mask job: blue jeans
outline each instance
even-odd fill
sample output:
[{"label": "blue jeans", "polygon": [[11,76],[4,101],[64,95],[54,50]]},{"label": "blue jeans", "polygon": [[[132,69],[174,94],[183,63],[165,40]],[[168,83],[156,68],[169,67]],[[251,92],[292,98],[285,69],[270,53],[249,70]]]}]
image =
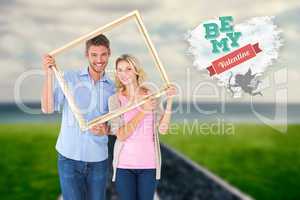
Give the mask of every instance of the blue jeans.
[{"label": "blue jeans", "polygon": [[158,181],[156,179],[156,169],[122,169],[118,168],[116,174],[116,189],[118,193],[119,197],[120,200],[153,200]]},{"label": "blue jeans", "polygon": [[58,167],[60,182],[63,198],[65,200],[105,200],[106,185],[107,179],[108,161],[106,160],[99,162],[86,162],[73,160],[65,157],[58,153]]}]

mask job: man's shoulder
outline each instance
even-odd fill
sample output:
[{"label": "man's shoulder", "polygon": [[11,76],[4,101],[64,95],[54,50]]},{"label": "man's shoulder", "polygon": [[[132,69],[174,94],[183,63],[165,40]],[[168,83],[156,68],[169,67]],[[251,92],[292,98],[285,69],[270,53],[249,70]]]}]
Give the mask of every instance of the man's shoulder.
[{"label": "man's shoulder", "polygon": [[108,76],[106,76],[106,79],[109,84],[115,87],[115,82]]},{"label": "man's shoulder", "polygon": [[116,86],[115,83],[111,78],[107,76],[106,78],[107,84],[108,82],[109,87],[112,91],[114,94],[116,90]]},{"label": "man's shoulder", "polygon": [[80,70],[75,70],[71,69],[73,70],[64,70],[63,72],[64,76],[68,77],[75,76],[81,75],[80,74]]},{"label": "man's shoulder", "polygon": [[82,70],[75,70],[71,69],[73,70],[64,70],[63,72],[63,76],[66,81],[74,81],[78,80],[79,75],[80,77],[81,71]]}]

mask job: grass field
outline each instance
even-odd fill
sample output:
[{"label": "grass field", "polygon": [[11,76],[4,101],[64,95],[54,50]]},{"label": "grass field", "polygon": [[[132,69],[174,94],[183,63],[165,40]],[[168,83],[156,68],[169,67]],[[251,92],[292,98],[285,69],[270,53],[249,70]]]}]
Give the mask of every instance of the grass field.
[{"label": "grass field", "polygon": [[181,125],[179,129],[171,135],[167,135],[162,137],[163,142],[167,144],[208,169],[256,199],[265,200],[271,199],[274,200],[295,200],[300,199],[300,129],[300,125],[289,125],[287,134],[280,133],[269,127],[262,125],[234,125],[234,135],[215,135],[212,133],[199,134],[198,130],[186,131],[191,129],[191,125],[188,127]]},{"label": "grass field", "polygon": [[59,184],[56,163],[56,154],[54,148],[58,131],[58,125],[49,125],[43,124],[41,125],[15,124],[13,125],[0,125],[0,170],[1,174],[0,179],[0,195],[1,199],[25,200],[34,199],[57,199],[59,192]]},{"label": "grass field", "polygon": [[[300,175],[299,171],[300,167],[300,135],[296,132],[300,130],[300,125],[289,125],[287,134],[279,133],[268,127],[260,125],[236,125],[234,135],[229,135],[199,134],[197,130],[189,131],[189,134],[183,134],[185,126],[181,125],[178,131],[174,134],[167,135],[162,137],[163,141],[220,176],[224,178],[229,182],[257,199],[288,200],[292,200],[300,199]],[[59,193],[59,186],[56,163],[56,153],[54,148],[59,127],[55,124],[37,124],[33,125],[27,124],[13,124],[9,125],[0,125],[0,170],[1,174],[0,179],[0,193],[1,199],[56,199]]]}]

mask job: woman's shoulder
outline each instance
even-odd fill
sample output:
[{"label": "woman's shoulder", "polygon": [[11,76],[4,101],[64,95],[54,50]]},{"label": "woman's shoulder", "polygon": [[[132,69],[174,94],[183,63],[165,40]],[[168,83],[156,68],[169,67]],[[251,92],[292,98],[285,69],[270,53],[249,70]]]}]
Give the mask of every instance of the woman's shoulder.
[{"label": "woman's shoulder", "polygon": [[140,95],[150,95],[152,92],[153,91],[149,88],[145,86],[141,86],[139,89]]},{"label": "woman's shoulder", "polygon": [[109,99],[113,99],[117,97],[118,93],[117,91],[116,93],[115,93],[110,96],[109,95]]},{"label": "woman's shoulder", "polygon": [[114,103],[114,104],[118,102],[118,92],[115,93],[108,98],[108,102],[111,104]]}]

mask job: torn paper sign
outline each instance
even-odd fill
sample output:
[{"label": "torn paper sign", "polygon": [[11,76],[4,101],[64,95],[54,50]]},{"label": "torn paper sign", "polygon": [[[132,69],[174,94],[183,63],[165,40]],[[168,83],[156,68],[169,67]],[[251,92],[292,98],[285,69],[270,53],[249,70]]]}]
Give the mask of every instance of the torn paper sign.
[{"label": "torn paper sign", "polygon": [[190,31],[186,34],[186,40],[190,43],[189,53],[193,55],[194,59],[193,65],[199,70],[206,71],[213,78],[217,79],[219,84],[225,86],[232,93],[233,97],[237,97],[241,96],[242,92],[252,95],[262,95],[261,83],[259,78],[272,63],[277,59],[280,46],[282,46],[282,41],[280,37],[280,32],[278,28],[274,23],[274,17],[255,17],[243,23],[233,26],[233,16],[223,16],[216,19],[206,21],[197,26],[194,30]]}]

